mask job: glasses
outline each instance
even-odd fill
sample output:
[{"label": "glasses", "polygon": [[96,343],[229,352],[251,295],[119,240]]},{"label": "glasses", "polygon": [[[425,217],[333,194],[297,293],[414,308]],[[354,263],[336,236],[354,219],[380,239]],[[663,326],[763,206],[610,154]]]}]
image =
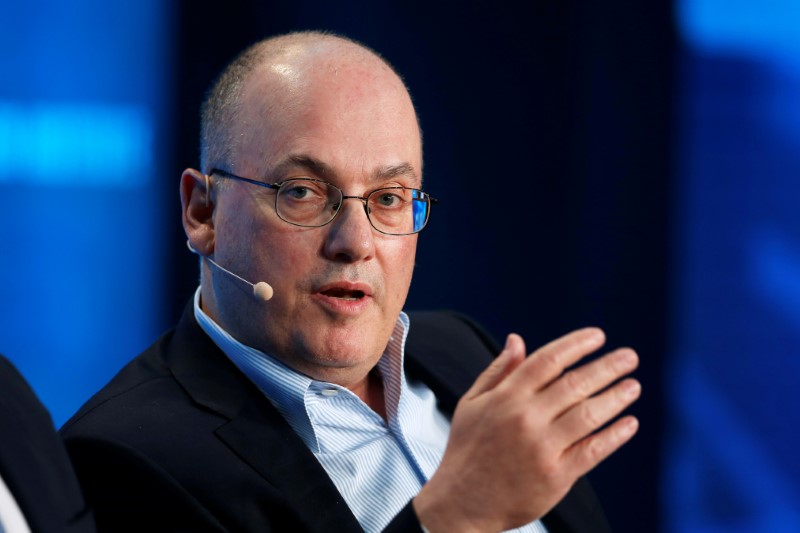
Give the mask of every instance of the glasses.
[{"label": "glasses", "polygon": [[344,195],[343,191],[330,183],[312,178],[292,178],[276,184],[271,184],[243,177],[218,169],[212,169],[209,175],[214,175],[276,190],[275,201],[275,209],[278,217],[288,223],[303,227],[320,227],[329,224],[340,211],[343,201],[347,199],[357,199],[363,203],[368,220],[374,229],[381,233],[392,235],[410,235],[420,232],[427,224],[432,204],[437,204],[437,200],[421,190],[398,186],[381,188],[371,192],[365,197]]}]

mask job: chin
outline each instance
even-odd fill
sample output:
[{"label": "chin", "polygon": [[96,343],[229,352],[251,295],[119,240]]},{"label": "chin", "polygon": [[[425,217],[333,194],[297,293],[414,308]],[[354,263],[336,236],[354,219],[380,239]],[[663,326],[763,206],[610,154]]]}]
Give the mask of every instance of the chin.
[{"label": "chin", "polygon": [[312,358],[323,366],[339,368],[359,367],[365,365],[374,366],[380,358],[385,348],[385,343],[379,343],[374,336],[366,337],[358,331],[354,332],[346,328],[331,332],[308,352],[315,354]]}]

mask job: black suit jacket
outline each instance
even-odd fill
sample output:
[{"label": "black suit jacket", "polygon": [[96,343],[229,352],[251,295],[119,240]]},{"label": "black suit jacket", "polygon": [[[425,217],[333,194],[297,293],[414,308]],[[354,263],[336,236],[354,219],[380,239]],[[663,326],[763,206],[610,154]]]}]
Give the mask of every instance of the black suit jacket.
[{"label": "black suit jacket", "polygon": [[[321,465],[263,394],[237,369],[197,325],[190,305],[177,327],[136,358],[78,412],[62,429],[87,498],[93,506],[99,530],[113,531],[138,530],[205,531],[361,531],[360,526]],[[489,337],[473,323],[458,315],[442,313],[412,314],[406,354],[408,376],[425,381],[437,395],[442,409],[448,413],[498,351]],[[593,532],[608,530],[598,503],[585,481],[581,481],[556,509],[544,519],[550,531]],[[398,531],[419,531],[419,524],[409,502],[387,529]]]},{"label": "black suit jacket", "polygon": [[92,517],[86,506],[76,477],[60,437],[56,432],[49,414],[25,380],[7,359],[0,355],[0,473],[22,512],[32,532],[53,532],[86,533],[94,531]]}]

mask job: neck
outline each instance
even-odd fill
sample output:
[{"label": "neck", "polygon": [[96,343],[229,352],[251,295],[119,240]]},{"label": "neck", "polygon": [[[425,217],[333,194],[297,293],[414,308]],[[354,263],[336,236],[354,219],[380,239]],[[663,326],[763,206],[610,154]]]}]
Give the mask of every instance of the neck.
[{"label": "neck", "polygon": [[364,401],[368,406],[385,420],[387,419],[385,404],[383,381],[377,369],[375,368],[369,372],[365,379],[354,387],[349,387],[351,391]]}]

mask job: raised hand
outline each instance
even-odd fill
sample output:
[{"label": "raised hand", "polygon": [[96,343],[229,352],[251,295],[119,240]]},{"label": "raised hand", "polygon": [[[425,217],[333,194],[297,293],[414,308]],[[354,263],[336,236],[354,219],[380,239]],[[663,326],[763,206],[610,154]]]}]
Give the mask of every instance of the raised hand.
[{"label": "raised hand", "polygon": [[638,429],[638,421],[629,415],[606,425],[639,397],[640,385],[635,379],[621,379],[638,366],[638,355],[630,348],[621,348],[582,366],[572,366],[605,343],[604,333],[596,328],[586,328],[563,336],[525,357],[525,344],[519,335],[509,334],[504,350],[481,375],[460,401],[454,414],[449,441],[440,468],[415,499],[413,505],[422,524],[430,531],[499,531],[524,525],[544,515],[564,497],[576,480],[598,464],[630,439]]}]

